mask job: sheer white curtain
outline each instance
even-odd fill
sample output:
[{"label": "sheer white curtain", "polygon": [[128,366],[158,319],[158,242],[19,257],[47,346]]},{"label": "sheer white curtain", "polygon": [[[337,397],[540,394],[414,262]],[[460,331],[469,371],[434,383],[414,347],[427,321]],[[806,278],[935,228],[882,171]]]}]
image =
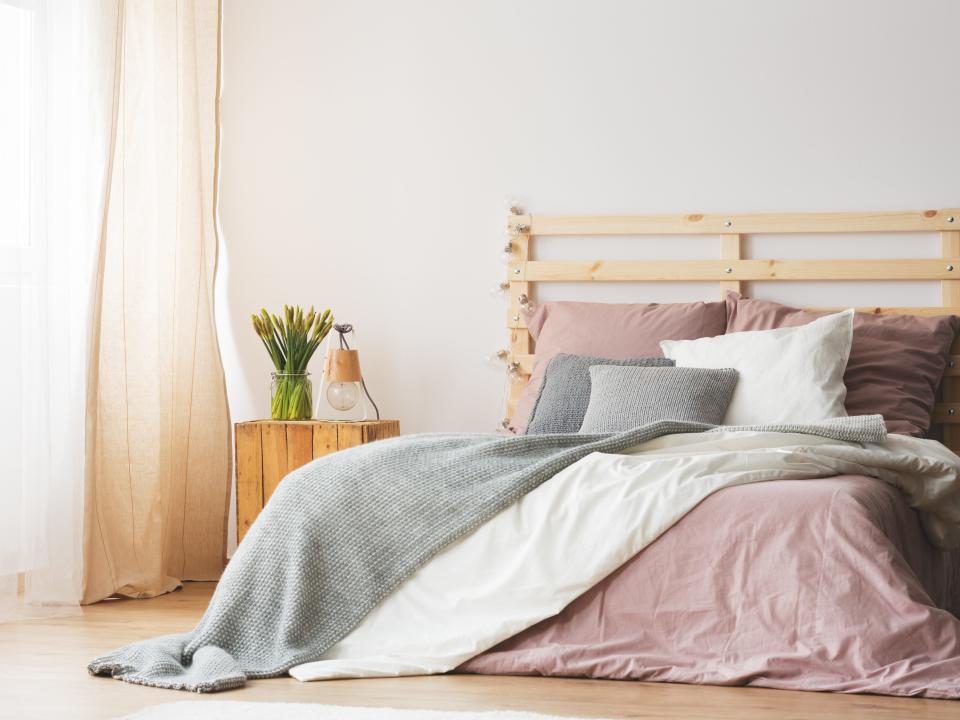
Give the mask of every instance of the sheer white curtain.
[{"label": "sheer white curtain", "polygon": [[117,55],[117,34],[122,0],[0,0],[0,257],[0,581],[0,618],[76,612],[81,586],[82,509],[85,445],[86,384],[91,295],[112,143]]}]

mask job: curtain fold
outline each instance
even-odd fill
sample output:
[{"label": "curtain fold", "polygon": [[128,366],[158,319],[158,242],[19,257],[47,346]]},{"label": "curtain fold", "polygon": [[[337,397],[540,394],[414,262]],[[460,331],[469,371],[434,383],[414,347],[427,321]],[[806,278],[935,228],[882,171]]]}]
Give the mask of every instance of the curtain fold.
[{"label": "curtain fold", "polygon": [[147,598],[175,589],[181,581],[218,579],[225,563],[230,476],[230,429],[224,378],[214,324],[213,289],[217,260],[216,191],[218,185],[220,9],[219,0],[127,0],[121,3],[119,62],[113,149],[99,249],[88,382],[82,602],[90,603],[115,594]]}]

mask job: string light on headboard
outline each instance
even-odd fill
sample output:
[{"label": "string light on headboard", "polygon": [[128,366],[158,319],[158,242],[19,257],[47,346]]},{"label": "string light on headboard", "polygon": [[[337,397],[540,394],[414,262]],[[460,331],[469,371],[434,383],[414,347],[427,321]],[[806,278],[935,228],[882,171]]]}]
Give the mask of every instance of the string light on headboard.
[{"label": "string light on headboard", "polygon": [[507,362],[509,359],[509,351],[505,349],[499,349],[492,354],[485,357],[484,360],[489,364],[506,363],[506,368],[508,375],[512,376],[517,375],[520,371],[521,367],[519,363],[514,361]]},{"label": "string light on headboard", "polygon": [[[522,233],[529,231],[529,226],[519,224],[515,225],[511,223],[505,230],[509,237],[515,237]],[[506,204],[507,208],[510,215],[517,216],[522,214],[522,210],[518,203],[511,199],[507,199]]]},{"label": "string light on headboard", "polygon": [[506,294],[505,293],[509,290],[510,286],[509,282],[503,281],[496,284],[490,288],[490,294],[494,296]]},{"label": "string light on headboard", "polygon": [[493,364],[497,362],[505,362],[509,355],[508,351],[504,349],[499,349],[492,354],[485,357],[485,361],[490,364]]},{"label": "string light on headboard", "polygon": [[507,362],[509,358],[509,352],[504,349],[500,349],[490,355],[485,357],[485,361],[489,364],[495,364],[501,362],[506,363],[506,370],[508,375],[513,376],[517,375],[521,369],[520,363],[513,361]]}]

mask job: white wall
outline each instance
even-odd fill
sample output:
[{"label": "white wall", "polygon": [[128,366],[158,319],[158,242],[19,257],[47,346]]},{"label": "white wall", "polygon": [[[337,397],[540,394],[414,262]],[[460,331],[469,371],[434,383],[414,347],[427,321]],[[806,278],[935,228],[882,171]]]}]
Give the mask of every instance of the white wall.
[{"label": "white wall", "polygon": [[[960,3],[953,0],[564,0],[225,0],[222,188],[223,261],[218,315],[234,420],[266,416],[269,361],[249,327],[249,313],[288,302],[326,306],[358,327],[362,361],[371,389],[386,415],[401,418],[403,431],[492,429],[501,418],[503,375],[483,364],[482,357],[505,343],[504,306],[486,292],[505,272],[497,257],[503,242],[504,198],[512,194],[531,212],[717,212],[912,209],[960,205],[960,65],[956,42]],[[717,297],[716,285],[607,290],[604,296],[667,300]],[[676,257],[715,246],[694,242],[610,244],[610,252]],[[863,286],[831,303],[910,301],[903,286]],[[769,252],[801,254],[810,247],[796,238],[789,247],[770,245]],[[935,287],[917,288],[913,302],[937,302]],[[877,254],[903,254],[900,241],[875,246]],[[936,253],[936,244],[917,240],[917,254]],[[789,301],[804,290],[794,286],[777,290]],[[832,243],[813,247],[843,256],[843,248]]]}]

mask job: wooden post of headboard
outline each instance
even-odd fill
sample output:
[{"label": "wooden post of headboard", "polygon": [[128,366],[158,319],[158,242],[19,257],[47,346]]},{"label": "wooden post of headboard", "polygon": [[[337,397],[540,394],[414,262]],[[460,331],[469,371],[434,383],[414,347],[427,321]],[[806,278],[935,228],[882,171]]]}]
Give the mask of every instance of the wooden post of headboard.
[{"label": "wooden post of headboard", "polygon": [[[956,370],[954,361],[952,357],[942,382],[942,402],[947,403],[953,403],[960,402],[960,377],[952,373]],[[948,263],[950,258],[960,257],[960,230],[941,231],[942,256]],[[942,280],[941,285],[942,305],[953,308],[960,306],[960,280]],[[946,421],[942,426],[943,443],[953,449],[960,447],[960,425]],[[958,339],[952,350],[952,355],[957,355],[960,344]],[[954,412],[951,408],[948,413]]]},{"label": "wooden post of headboard", "polygon": [[[726,259],[737,260],[742,259],[742,235],[735,233],[734,234],[721,234],[721,258]],[[739,280],[721,281],[721,299],[725,299],[727,292],[732,291],[738,293],[742,293],[742,282]]]},{"label": "wooden post of headboard", "polygon": [[[528,355],[533,351],[530,334],[527,329],[526,321],[521,311],[521,305],[530,299],[529,283],[521,279],[524,265],[530,257],[531,245],[529,220],[518,214],[511,214],[508,219],[507,229],[509,240],[510,261],[507,270],[507,281],[509,285],[509,303],[507,321],[507,326],[510,331],[510,359]],[[519,373],[511,373],[509,379],[510,386],[509,390],[506,417],[512,418],[521,389],[527,378]]]}]

